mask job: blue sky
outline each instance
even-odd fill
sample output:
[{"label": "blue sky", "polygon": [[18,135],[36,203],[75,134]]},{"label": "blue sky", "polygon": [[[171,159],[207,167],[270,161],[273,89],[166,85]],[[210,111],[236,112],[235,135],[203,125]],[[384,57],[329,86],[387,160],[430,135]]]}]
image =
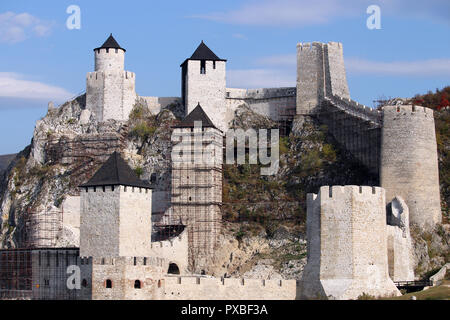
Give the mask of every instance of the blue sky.
[{"label": "blue sky", "polygon": [[[57,105],[85,90],[85,75],[94,68],[93,48],[100,46],[111,32],[126,50],[126,69],[136,73],[136,91],[142,96],[180,96],[180,65],[195,49],[202,39],[221,58],[227,59],[227,86],[253,88],[262,87],[295,86],[295,55],[297,42],[338,41],[343,43],[350,93],[353,99],[370,106],[373,100],[382,97],[405,97],[450,85],[450,0],[411,1],[403,0],[344,0],[212,1],[62,1],[42,0],[38,1],[2,0],[0,4],[0,116],[0,154],[20,152],[31,140],[35,121],[46,115],[47,101],[54,101]],[[71,5],[78,5],[81,10],[81,30],[70,30],[66,27],[67,9]],[[378,5],[381,10],[381,29],[369,30],[366,25],[368,5]]]}]

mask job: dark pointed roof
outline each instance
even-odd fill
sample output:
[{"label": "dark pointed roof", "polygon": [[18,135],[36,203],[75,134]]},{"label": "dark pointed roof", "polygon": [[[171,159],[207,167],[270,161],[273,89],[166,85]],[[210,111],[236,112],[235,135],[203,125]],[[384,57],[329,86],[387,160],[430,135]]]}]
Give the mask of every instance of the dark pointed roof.
[{"label": "dark pointed roof", "polygon": [[203,41],[200,44],[194,52],[191,57],[185,60],[182,65],[187,61],[190,60],[199,60],[220,61],[228,61],[224,59],[220,59]]},{"label": "dark pointed roof", "polygon": [[94,175],[87,183],[80,185],[80,187],[109,186],[107,185],[120,185],[133,187],[152,188],[149,184],[139,179],[137,175],[123,159],[118,152],[114,152],[110,157]]},{"label": "dark pointed roof", "polygon": [[122,49],[123,51],[127,51],[123,48],[122,48],[114,38],[112,34],[112,32],[109,37],[107,39],[103,44],[101,47],[94,49],[95,50],[103,48],[107,48]]},{"label": "dark pointed roof", "polygon": [[202,122],[202,126],[203,128],[210,127],[217,129],[216,127],[207,115],[199,103],[178,125],[174,126],[174,128],[193,128],[195,123],[193,122],[197,121],[201,121]]}]

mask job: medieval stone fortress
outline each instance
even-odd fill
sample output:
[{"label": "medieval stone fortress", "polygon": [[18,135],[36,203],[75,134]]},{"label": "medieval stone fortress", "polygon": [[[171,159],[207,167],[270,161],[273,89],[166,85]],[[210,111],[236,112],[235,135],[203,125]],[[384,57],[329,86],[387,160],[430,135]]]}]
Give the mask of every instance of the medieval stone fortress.
[{"label": "medieval stone fortress", "polygon": [[[94,49],[95,71],[87,73],[85,97],[78,97],[68,104],[71,117],[49,105],[49,113],[64,118],[67,127],[75,123],[78,127],[69,132],[63,125],[38,121],[29,154],[35,163],[57,162],[63,165],[73,165],[80,178],[69,182],[79,191],[61,198],[63,211],[34,208],[24,218],[24,243],[20,246],[0,251],[0,296],[4,298],[55,299],[355,299],[364,294],[376,296],[398,296],[400,292],[394,283],[415,280],[410,226],[414,224],[428,231],[441,222],[438,162],[433,113],[431,109],[413,105],[385,106],[380,110],[370,108],[351,100],[344,65],[343,47],[340,42],[297,44],[297,86],[285,88],[238,89],[226,87],[226,60],[220,58],[202,41],[194,53],[181,64],[181,97],[147,97],[138,95],[135,90],[136,73],[124,70],[125,51],[111,35],[102,46]],[[311,117],[326,125],[337,142],[374,175],[379,177],[380,186],[322,186],[317,194],[307,195],[307,262],[300,280],[286,280],[215,277],[208,275],[208,266],[222,248],[220,244],[224,137],[238,107],[244,103],[254,112],[280,124],[287,131],[294,131]],[[130,166],[137,161],[136,152],[123,151],[123,129],[136,104],[144,105],[154,115],[171,106],[177,106],[184,117],[177,125],[166,129],[176,136],[195,136],[195,122],[201,121],[201,131],[209,133],[208,140],[194,146],[193,155],[209,152],[215,161],[207,164],[169,160],[170,170],[169,181],[151,176],[141,180]],[[94,162],[79,162],[87,153],[102,164],[98,170]],[[62,138],[52,140],[53,132],[48,127],[65,133]],[[1,210],[14,205],[9,202]],[[61,230],[69,234],[61,237]],[[180,142],[172,139],[173,146]]]}]

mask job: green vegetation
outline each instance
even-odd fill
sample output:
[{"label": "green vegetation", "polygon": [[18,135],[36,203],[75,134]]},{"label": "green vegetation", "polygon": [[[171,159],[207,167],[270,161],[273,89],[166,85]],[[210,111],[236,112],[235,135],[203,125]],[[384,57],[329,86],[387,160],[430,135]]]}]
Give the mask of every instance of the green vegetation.
[{"label": "green vegetation", "polygon": [[139,103],[135,105],[130,114],[130,126],[129,135],[130,137],[139,139],[143,142],[145,142],[154,135],[159,125],[156,120],[156,117],[150,114],[149,110],[144,106]]},{"label": "green vegetation", "polygon": [[143,168],[139,166],[134,169],[134,170],[137,176],[140,178],[143,173]]}]

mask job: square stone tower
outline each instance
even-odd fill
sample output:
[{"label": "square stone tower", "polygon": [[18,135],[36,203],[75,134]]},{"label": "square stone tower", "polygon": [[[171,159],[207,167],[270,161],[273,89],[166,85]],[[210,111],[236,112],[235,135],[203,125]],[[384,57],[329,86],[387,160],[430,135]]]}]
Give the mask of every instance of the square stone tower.
[{"label": "square stone tower", "polygon": [[152,194],[150,185],[140,180],[134,172],[116,151],[94,175],[88,182],[80,186],[81,202],[80,233],[80,256],[89,257],[146,256],[150,250],[151,242],[151,204]]},{"label": "square stone tower", "polygon": [[348,99],[350,98],[349,90],[347,81],[343,55],[343,43],[333,42],[326,43],[314,42],[312,43],[299,43],[297,46],[297,114],[302,115],[309,115],[315,112],[316,107],[320,105],[325,97],[333,95]]},{"label": "square stone tower", "polygon": [[207,272],[206,267],[209,261],[214,257],[214,253],[217,247],[217,239],[220,232],[221,222],[222,185],[223,139],[222,132],[214,126],[199,104],[174,130],[172,137],[173,146],[172,155],[172,195],[171,199],[172,217],[175,221],[187,226],[188,234],[188,248],[189,270],[199,273],[203,271]]},{"label": "square stone tower", "polygon": [[111,119],[123,121],[127,120],[136,100],[135,83],[135,73],[124,70],[124,62],[126,50],[121,47],[111,34],[101,47],[94,49],[95,57],[95,71],[87,73],[86,100],[86,107],[95,117],[99,122]]},{"label": "square stone tower", "polygon": [[191,57],[187,59],[181,64],[182,72],[182,102],[185,107],[185,116],[191,113],[198,104],[202,105],[204,111],[211,120],[215,127],[223,131],[227,129],[225,121],[225,116],[226,74],[226,60],[220,58],[202,41]]},{"label": "square stone tower", "polygon": [[339,186],[322,186],[318,194],[307,194],[307,222],[308,256],[301,283],[301,297],[309,299],[325,298],[332,299],[356,299],[363,294],[378,296],[401,295],[389,277],[388,262],[387,231],[385,201],[385,190],[379,187]]}]

